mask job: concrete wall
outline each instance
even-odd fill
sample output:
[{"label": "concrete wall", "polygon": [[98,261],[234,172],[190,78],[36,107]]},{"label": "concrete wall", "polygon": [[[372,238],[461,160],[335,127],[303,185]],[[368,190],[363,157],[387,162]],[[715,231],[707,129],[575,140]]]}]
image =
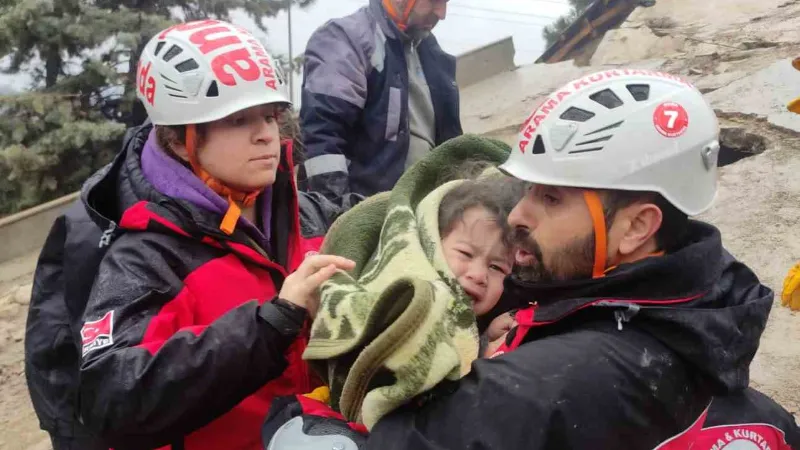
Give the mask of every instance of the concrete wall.
[{"label": "concrete wall", "polygon": [[54,221],[62,211],[78,197],[79,193],[74,193],[4,218],[0,218],[0,263],[8,261],[40,250]]},{"label": "concrete wall", "polygon": [[508,37],[463,54],[457,56],[457,69],[456,78],[460,89],[487,79],[504,72],[512,70],[516,67],[514,62],[515,50],[512,37]]}]

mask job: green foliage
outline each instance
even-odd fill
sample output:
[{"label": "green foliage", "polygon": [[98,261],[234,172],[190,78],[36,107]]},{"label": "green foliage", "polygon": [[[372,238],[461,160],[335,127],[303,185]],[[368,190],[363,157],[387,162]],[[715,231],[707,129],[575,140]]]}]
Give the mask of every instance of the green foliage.
[{"label": "green foliage", "polygon": [[0,174],[3,178],[0,188],[0,214],[6,214],[44,202],[78,189],[84,180],[95,170],[110,161],[118,148],[125,128],[125,124],[101,119],[81,109],[79,97],[54,94],[31,93],[12,96],[0,97],[0,107],[6,120],[0,121]]},{"label": "green foliage", "polygon": [[[296,6],[306,6],[315,0],[0,0],[0,71],[7,73],[24,73],[31,77],[33,84],[30,92],[0,97],[0,190],[0,216],[17,211],[77,190],[90,174],[109,162],[119,149],[125,128],[143,120],[142,109],[135,97],[135,70],[139,55],[147,41],[157,32],[179,21],[206,18],[230,20],[230,12],[237,9],[245,12],[265,31],[263,18],[275,16],[291,2]],[[288,71],[288,58],[278,57]]]},{"label": "green foliage", "polygon": [[548,48],[557,42],[564,30],[566,30],[595,0],[569,0],[568,2],[572,8],[567,14],[560,17],[554,22],[543,29],[542,35],[546,42],[546,47]]}]

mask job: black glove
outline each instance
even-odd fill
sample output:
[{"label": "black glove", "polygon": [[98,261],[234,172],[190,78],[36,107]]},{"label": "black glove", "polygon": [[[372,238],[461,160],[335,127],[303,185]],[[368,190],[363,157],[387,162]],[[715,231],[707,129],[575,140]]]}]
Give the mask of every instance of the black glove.
[{"label": "black glove", "polygon": [[262,428],[262,441],[264,450],[358,450],[364,446],[367,438],[367,429],[362,425],[346,421],[342,415],[333,410],[327,404],[299,395],[280,397],[276,398],[271,405],[270,412]]}]

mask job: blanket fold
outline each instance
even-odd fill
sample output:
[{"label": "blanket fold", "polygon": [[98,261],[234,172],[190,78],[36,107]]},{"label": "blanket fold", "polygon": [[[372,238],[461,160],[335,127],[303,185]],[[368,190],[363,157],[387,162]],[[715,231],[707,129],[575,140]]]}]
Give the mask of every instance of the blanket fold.
[{"label": "blanket fold", "polygon": [[363,201],[337,220],[326,236],[321,252],[343,256],[356,261],[356,267],[351,273],[339,272],[322,286],[320,306],[304,356],[330,387],[332,407],[342,413],[348,420],[363,422],[369,429],[384,415],[447,379],[455,380],[467,373],[473,360],[478,357],[478,333],[470,301],[447,266],[440,244],[438,218],[439,206],[444,195],[463,181],[457,180],[438,185],[442,174],[469,160],[487,161],[496,167],[507,159],[511,147],[499,141],[472,135],[465,135],[443,143],[404,174],[391,192],[382,193]]}]

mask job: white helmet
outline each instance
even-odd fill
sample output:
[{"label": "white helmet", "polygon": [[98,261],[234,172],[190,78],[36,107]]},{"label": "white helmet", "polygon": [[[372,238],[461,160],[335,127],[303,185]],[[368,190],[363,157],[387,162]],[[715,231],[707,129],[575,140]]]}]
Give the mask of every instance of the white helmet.
[{"label": "white helmet", "polygon": [[538,184],[601,189],[657,192],[678,209],[690,216],[704,212],[712,203],[717,190],[718,123],[715,113],[699,91],[689,83],[674,75],[644,70],[620,69],[595,73],[569,83],[549,96],[526,120],[520,133],[517,147],[501,168],[514,177]]},{"label": "white helmet", "polygon": [[137,97],[143,102],[153,125],[180,125],[204,123],[221,119],[238,111],[262,104],[275,103],[289,104],[283,75],[275,61],[257,39],[247,31],[232,24],[215,20],[205,20],[176,25],[163,31],[149,41],[141,55],[137,71]]}]

